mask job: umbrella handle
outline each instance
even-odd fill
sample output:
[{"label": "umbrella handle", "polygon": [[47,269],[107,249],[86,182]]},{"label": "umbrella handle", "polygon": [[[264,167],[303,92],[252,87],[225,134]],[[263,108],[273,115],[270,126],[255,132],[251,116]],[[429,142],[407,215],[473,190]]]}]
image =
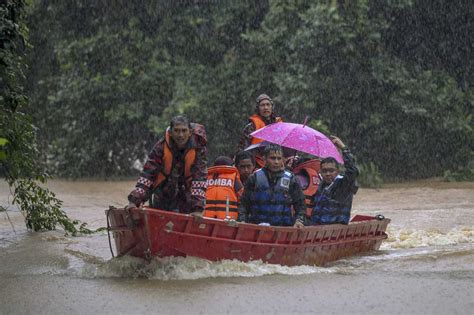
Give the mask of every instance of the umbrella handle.
[{"label": "umbrella handle", "polygon": [[303,123],[303,128],[306,126],[309,119],[309,117],[310,116],[306,115]]}]

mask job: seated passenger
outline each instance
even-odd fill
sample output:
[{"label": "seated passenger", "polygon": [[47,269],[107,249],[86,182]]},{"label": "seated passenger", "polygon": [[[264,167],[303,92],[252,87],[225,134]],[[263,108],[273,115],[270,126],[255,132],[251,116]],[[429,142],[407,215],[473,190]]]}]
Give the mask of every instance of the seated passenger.
[{"label": "seated passenger", "polygon": [[302,189],[305,196],[306,212],[306,218],[310,219],[313,212],[314,204],[314,196],[321,182],[319,170],[320,170],[320,159],[313,159],[301,158],[296,161],[296,166],[292,170],[296,177]]},{"label": "seated passenger", "polygon": [[237,168],[232,166],[232,159],[226,156],[220,156],[215,161],[213,167],[208,168],[207,186],[205,210],[203,216],[208,217],[222,219],[226,219],[226,209],[228,206],[228,213],[229,219],[237,219],[238,213],[238,198],[243,188]]},{"label": "seated passenger", "polygon": [[330,157],[323,159],[320,163],[320,173],[322,176],[322,180],[314,197],[315,204],[311,218],[312,224],[332,224],[336,223],[345,224],[349,224],[350,214],[352,204],[353,196],[357,191],[356,178],[360,172],[355,164],[353,157],[349,150],[340,139],[336,137],[332,137],[332,141],[338,148],[342,150],[345,170],[344,175],[339,175],[339,164],[334,158]]},{"label": "seated passenger", "polygon": [[254,157],[251,152],[245,151],[241,151],[239,152],[238,152],[235,158],[235,165],[239,172],[240,176],[241,182],[245,184],[246,181],[254,171],[255,169],[255,161]]},{"label": "seated passenger", "polygon": [[[265,166],[251,175],[245,184],[244,192],[240,200],[239,209],[239,221],[247,222],[257,224],[266,223],[275,226],[288,226],[303,227],[305,212],[304,196],[301,188],[297,182],[293,173],[284,169],[282,147],[273,144],[266,147],[264,153]],[[293,206],[296,216],[291,212]]]}]

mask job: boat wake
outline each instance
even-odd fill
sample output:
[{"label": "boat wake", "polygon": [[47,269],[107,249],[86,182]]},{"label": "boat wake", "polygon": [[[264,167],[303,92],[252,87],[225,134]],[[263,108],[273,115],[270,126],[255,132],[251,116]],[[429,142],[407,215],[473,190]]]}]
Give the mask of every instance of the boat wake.
[{"label": "boat wake", "polygon": [[381,246],[381,250],[398,249],[404,249],[413,248],[434,246],[453,245],[470,243],[474,243],[474,231],[472,227],[466,227],[454,228],[447,232],[444,232],[437,229],[423,230],[401,229],[397,230],[396,228],[389,226],[386,233],[389,235],[388,239],[383,242]]},{"label": "boat wake", "polygon": [[3,268],[3,274],[39,274],[62,275],[89,279],[98,278],[140,278],[154,280],[186,280],[212,278],[255,277],[270,275],[298,275],[327,273],[348,274],[369,271],[374,268],[384,270],[411,270],[426,269],[428,264],[431,270],[444,270],[452,268],[452,260],[465,266],[465,270],[471,270],[474,262],[474,230],[470,227],[460,227],[447,231],[431,229],[425,230],[417,230],[389,227],[388,233],[389,238],[382,243],[381,250],[364,256],[358,256],[337,261],[323,267],[309,266],[299,266],[291,267],[264,263],[260,260],[246,263],[234,260],[215,262],[192,257],[173,257],[154,259],[149,263],[141,259],[132,257],[111,258],[105,233],[75,238],[67,237],[58,232],[36,233],[19,233],[8,237],[0,254],[0,260],[12,268]]},{"label": "boat wake", "polygon": [[116,258],[97,264],[85,264],[80,268],[76,270],[78,276],[88,278],[145,278],[153,280],[191,280],[209,278],[248,277],[255,277],[278,274],[285,275],[298,275],[320,273],[328,273],[335,272],[335,269],[310,266],[299,266],[291,267],[273,264],[267,264],[260,261],[254,261],[246,263],[235,260],[224,260],[217,262],[213,262],[203,259],[192,257],[177,257],[155,258],[150,262],[134,257],[126,256],[124,257]]},{"label": "boat wake", "polygon": [[112,259],[102,258],[86,254],[83,247],[75,251],[70,245],[65,251],[70,255],[70,267],[67,272],[83,278],[143,278],[153,280],[189,280],[209,278],[254,277],[269,275],[298,275],[324,273],[330,273],[345,274],[363,271],[371,268],[396,269],[405,264],[410,265],[413,261],[429,263],[446,259],[453,256],[470,257],[474,256],[474,229],[467,227],[461,227],[445,232],[438,230],[416,230],[391,228],[388,232],[389,237],[382,245],[381,250],[368,255],[339,260],[324,267],[310,266],[297,266],[291,267],[254,261],[245,263],[237,260],[226,260],[215,262],[193,257],[177,257],[155,258],[150,262],[139,258],[126,256]]}]

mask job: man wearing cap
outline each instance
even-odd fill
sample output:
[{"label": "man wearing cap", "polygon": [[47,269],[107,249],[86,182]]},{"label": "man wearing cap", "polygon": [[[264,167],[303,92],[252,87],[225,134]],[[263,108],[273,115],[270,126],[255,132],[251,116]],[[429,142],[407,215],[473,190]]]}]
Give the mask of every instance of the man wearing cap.
[{"label": "man wearing cap", "polygon": [[[282,118],[277,116],[274,111],[274,105],[272,99],[266,94],[260,94],[256,100],[256,104],[255,113],[249,117],[249,123],[244,127],[243,132],[238,145],[238,151],[246,149],[249,145],[256,144],[263,141],[262,140],[254,138],[249,134],[264,127],[270,124],[283,121]],[[263,166],[263,159],[257,154],[256,159],[257,164],[261,167]]]}]

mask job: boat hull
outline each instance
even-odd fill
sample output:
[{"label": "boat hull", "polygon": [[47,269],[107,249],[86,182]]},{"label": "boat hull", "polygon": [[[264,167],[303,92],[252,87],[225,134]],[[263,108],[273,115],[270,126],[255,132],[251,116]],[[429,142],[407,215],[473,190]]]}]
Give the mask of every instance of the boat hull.
[{"label": "boat hull", "polygon": [[113,235],[118,256],[129,255],[149,259],[153,257],[182,256],[193,256],[215,261],[226,259],[234,259],[242,261],[260,260],[264,262],[291,266],[296,265],[316,265],[321,266],[327,263],[344,257],[366,253],[379,249],[382,241],[387,238],[386,228],[390,220],[358,215],[347,225],[321,225],[302,228],[263,226],[238,222],[198,217],[143,207],[144,208],[122,209],[111,208],[106,211],[109,224],[109,230]]}]

